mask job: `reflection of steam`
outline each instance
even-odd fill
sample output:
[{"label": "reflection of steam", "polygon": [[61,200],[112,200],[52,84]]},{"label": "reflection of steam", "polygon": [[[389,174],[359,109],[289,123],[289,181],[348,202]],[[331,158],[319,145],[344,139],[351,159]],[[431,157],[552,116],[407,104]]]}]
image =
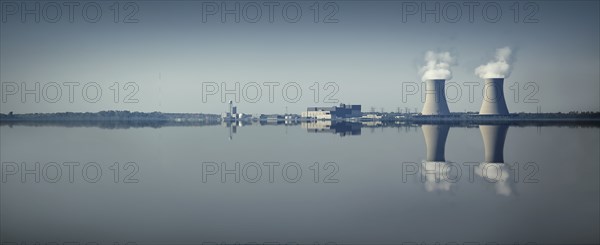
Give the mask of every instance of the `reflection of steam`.
[{"label": "reflection of steam", "polygon": [[433,162],[423,161],[421,167],[421,174],[425,181],[425,189],[429,192],[438,190],[443,191],[449,191],[452,183],[447,179],[450,173],[450,167],[448,163],[444,162]]},{"label": "reflection of steam", "polygon": [[508,184],[509,174],[506,164],[502,163],[485,163],[485,162],[475,167],[476,174],[480,176],[490,183],[495,183],[496,193],[501,195],[510,196],[511,194],[511,189]]},{"label": "reflection of steam", "polygon": [[445,125],[422,125],[421,128],[424,136],[427,149],[427,153],[426,160],[422,162],[421,174],[425,181],[425,187],[428,192],[438,190],[449,191],[452,183],[446,179],[451,169],[449,165],[445,160],[445,146],[447,137],[449,130],[449,126]]},{"label": "reflection of steam", "polygon": [[495,183],[495,187],[497,194],[508,196],[510,196],[512,192],[508,180],[510,176],[508,168],[506,164],[504,164],[503,153],[504,145],[509,125],[480,125],[479,127],[483,140],[485,152],[484,162],[475,167],[475,173],[483,178],[488,182]]}]

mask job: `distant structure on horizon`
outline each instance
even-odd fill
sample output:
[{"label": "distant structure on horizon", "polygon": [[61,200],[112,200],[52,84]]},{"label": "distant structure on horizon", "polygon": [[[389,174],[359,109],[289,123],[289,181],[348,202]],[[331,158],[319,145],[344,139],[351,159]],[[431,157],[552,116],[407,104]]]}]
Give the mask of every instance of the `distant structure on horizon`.
[{"label": "distant structure on horizon", "polygon": [[301,118],[307,118],[321,120],[332,120],[348,118],[358,118],[362,116],[361,109],[361,105],[346,105],[342,103],[338,106],[328,107],[308,107],[307,110],[301,113]]},{"label": "distant structure on horizon", "polygon": [[484,115],[508,115],[509,113],[505,100],[504,94],[503,90],[504,78],[485,78],[483,99],[479,114]]},{"label": "distant structure on horizon", "polygon": [[223,121],[232,121],[247,120],[251,118],[251,115],[247,114],[239,113],[237,111],[237,106],[233,106],[233,101],[230,100],[228,103],[229,107],[229,112],[226,112],[222,113],[221,117]]},{"label": "distant structure on horizon", "polygon": [[[486,78],[484,81],[484,90],[483,99],[479,113],[481,115],[508,115],[509,113],[506,103],[503,88],[504,82],[504,78]],[[449,115],[450,113],[447,102],[445,92],[445,79],[431,79],[425,81],[425,101],[421,115]]]},{"label": "distant structure on horizon", "polygon": [[422,115],[446,115],[450,114],[446,99],[445,92],[445,79],[431,79],[425,81],[426,88],[425,89],[425,103],[422,111]]}]

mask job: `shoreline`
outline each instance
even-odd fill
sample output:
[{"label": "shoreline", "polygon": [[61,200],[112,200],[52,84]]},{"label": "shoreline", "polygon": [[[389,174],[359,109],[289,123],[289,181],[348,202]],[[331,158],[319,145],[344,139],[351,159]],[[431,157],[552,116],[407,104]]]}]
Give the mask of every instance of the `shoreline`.
[{"label": "shoreline", "polygon": [[254,120],[238,121],[216,120],[202,120],[198,119],[188,120],[178,120],[167,118],[97,118],[93,119],[75,118],[34,118],[20,119],[16,118],[8,119],[0,119],[0,127],[6,126],[11,127],[15,126],[36,127],[52,126],[61,127],[92,127],[108,129],[149,128],[176,127],[195,127],[214,126],[235,127],[258,126],[300,126],[306,124],[313,124],[318,126],[327,128],[347,125],[348,126],[352,125],[366,128],[377,127],[418,127],[421,125],[448,125],[452,127],[477,127],[480,125],[506,125],[518,127],[583,127],[600,128],[600,118],[530,118],[526,119],[522,118],[508,118],[502,119],[486,118],[482,119],[470,118],[457,118],[423,117],[415,118],[399,120],[335,120],[331,121],[319,120]]},{"label": "shoreline", "polygon": [[268,121],[291,121],[310,122],[321,121],[344,122],[460,122],[555,122],[559,123],[564,122],[600,122],[600,112],[542,113],[513,113],[506,115],[480,115],[472,112],[466,113],[452,113],[448,115],[431,115],[392,113],[362,113],[362,117],[344,118],[336,118],[329,120],[319,120],[312,118],[305,118],[301,117],[297,114],[262,114],[240,119],[223,118],[217,114],[189,113],[138,112],[120,111],[101,111],[99,112],[68,112],[52,113],[0,114],[0,122],[37,121],[153,121],[188,122],[236,122],[240,121],[245,122]]}]

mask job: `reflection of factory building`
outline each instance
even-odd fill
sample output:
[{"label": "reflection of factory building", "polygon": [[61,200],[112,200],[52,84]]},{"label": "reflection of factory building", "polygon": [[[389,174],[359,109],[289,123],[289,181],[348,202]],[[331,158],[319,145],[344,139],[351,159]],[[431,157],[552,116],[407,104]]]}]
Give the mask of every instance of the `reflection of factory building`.
[{"label": "reflection of factory building", "polygon": [[268,115],[264,114],[262,114],[259,116],[259,120],[261,125],[268,124],[280,124],[284,122],[285,117],[281,115],[273,114]]},{"label": "reflection of factory building", "polygon": [[242,121],[229,120],[225,120],[221,122],[221,124],[229,129],[229,140],[232,140],[233,138],[232,136],[237,133],[237,128],[240,127],[246,126],[247,123],[246,123]]},{"label": "reflection of factory building", "polygon": [[361,117],[361,105],[350,105],[340,104],[340,106],[326,107],[308,107],[306,111],[301,113],[301,117],[314,119],[321,120],[333,120],[349,118],[356,118]]},{"label": "reflection of factory building", "polygon": [[340,136],[353,135],[361,135],[361,123],[342,122],[320,121],[315,121],[313,122],[302,122],[301,127],[306,129],[310,133],[329,133],[340,134]]}]

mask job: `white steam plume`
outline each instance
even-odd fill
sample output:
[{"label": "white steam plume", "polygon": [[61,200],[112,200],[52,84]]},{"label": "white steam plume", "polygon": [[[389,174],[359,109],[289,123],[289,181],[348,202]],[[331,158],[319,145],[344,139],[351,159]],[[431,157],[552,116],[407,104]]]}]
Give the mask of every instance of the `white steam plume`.
[{"label": "white steam plume", "polygon": [[512,50],[508,47],[503,47],[505,48],[500,48],[496,50],[495,60],[491,61],[485,65],[481,65],[475,69],[475,74],[484,79],[489,78],[506,78],[510,75],[511,71],[511,56]]},{"label": "white steam plume", "polygon": [[449,67],[455,65],[455,58],[451,56],[450,52],[443,52],[437,53],[433,51],[428,51],[425,56],[426,64],[419,70],[422,75],[422,81],[433,79],[443,79],[448,80],[452,78],[452,73]]}]

